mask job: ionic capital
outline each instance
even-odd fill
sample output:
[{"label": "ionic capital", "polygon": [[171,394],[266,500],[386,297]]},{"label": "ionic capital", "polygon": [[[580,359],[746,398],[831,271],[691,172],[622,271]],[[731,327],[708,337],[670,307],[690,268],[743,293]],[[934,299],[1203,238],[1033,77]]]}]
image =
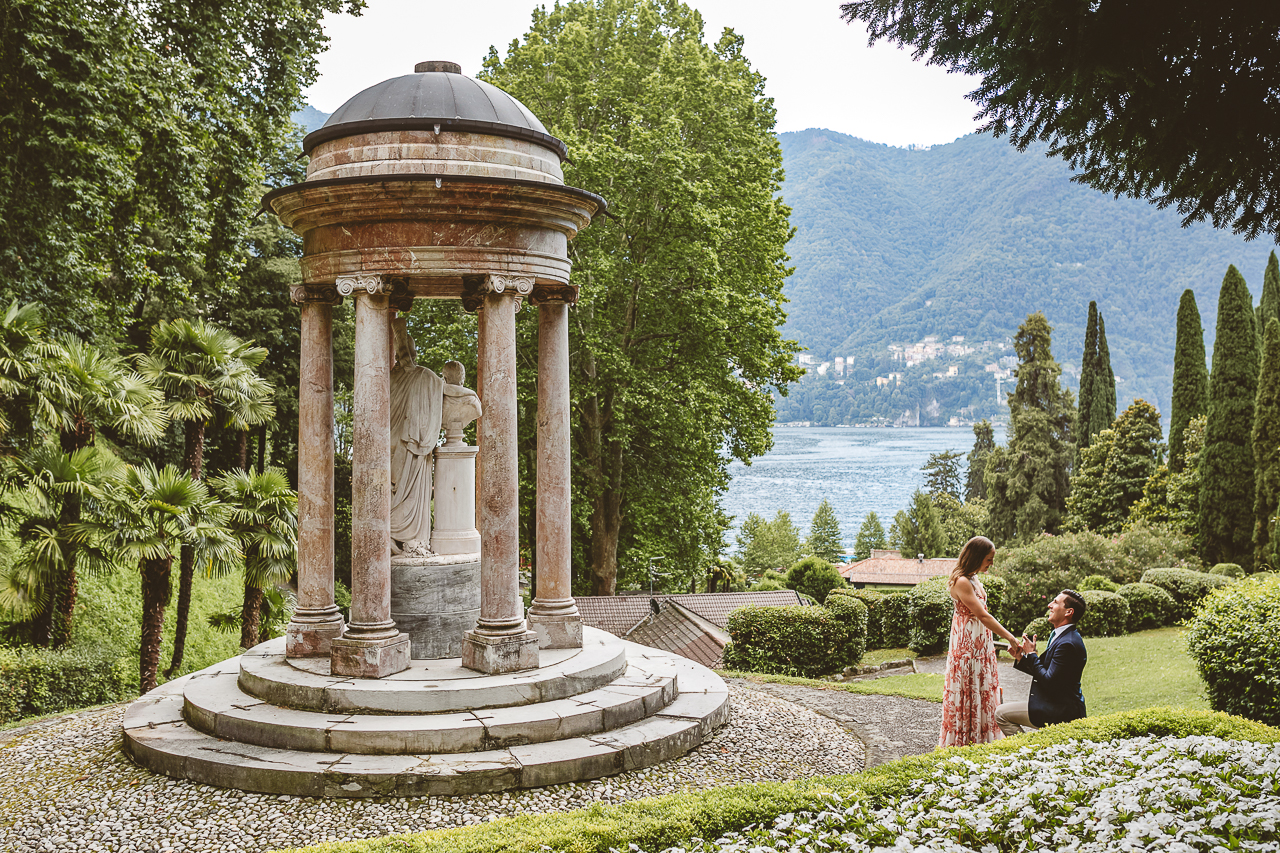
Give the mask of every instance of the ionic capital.
[{"label": "ionic capital", "polygon": [[572,305],[577,303],[579,296],[579,289],[576,285],[564,284],[536,284],[532,291],[531,300],[532,304],[537,305],[548,303],[563,303]]},{"label": "ionic capital", "polygon": [[465,310],[473,312],[483,307],[484,298],[491,294],[514,296],[517,312],[524,299],[533,292],[535,284],[532,277],[489,274],[463,276],[463,291],[462,300]]},{"label": "ionic capital", "polygon": [[336,291],[343,296],[349,296],[358,291],[364,291],[371,295],[386,294],[390,279],[377,275],[370,276],[348,276],[336,278]]},{"label": "ionic capital", "polygon": [[334,285],[323,284],[321,285],[295,285],[290,287],[290,295],[292,303],[296,305],[301,305],[305,303],[315,303],[333,305],[341,304],[341,296]]}]

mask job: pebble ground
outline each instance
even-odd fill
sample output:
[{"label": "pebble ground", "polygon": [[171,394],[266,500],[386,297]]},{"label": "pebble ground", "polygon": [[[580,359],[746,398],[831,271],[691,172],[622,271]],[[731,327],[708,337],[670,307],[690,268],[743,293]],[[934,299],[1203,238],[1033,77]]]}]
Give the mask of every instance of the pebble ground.
[{"label": "pebble ground", "polygon": [[0,748],[0,851],[31,853],[74,851],[125,853],[249,853],[479,823],[519,813],[544,813],[719,786],[860,771],[865,766],[864,744],[838,723],[782,699],[731,684],[732,720],[691,753],[658,766],[589,782],[486,795],[368,800],[331,800],[255,794],[168,779],[137,767],[120,751],[123,705],[63,717],[13,737]]}]

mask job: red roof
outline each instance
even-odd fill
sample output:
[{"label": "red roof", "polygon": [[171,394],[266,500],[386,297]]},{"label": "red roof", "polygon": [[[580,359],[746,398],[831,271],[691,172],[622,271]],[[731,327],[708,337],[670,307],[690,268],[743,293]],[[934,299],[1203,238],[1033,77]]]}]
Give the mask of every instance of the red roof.
[{"label": "red roof", "polygon": [[849,583],[911,586],[935,576],[949,575],[956,562],[953,558],[905,559],[896,551],[874,550],[870,558],[840,568],[841,574]]}]

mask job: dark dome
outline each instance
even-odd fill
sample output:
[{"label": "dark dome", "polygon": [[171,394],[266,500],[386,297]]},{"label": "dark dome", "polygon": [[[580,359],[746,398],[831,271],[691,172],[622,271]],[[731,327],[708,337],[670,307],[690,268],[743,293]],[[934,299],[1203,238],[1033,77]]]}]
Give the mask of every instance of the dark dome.
[{"label": "dark dome", "polygon": [[533,141],[551,149],[564,159],[568,153],[565,144],[549,134],[536,116],[519,101],[496,87],[453,71],[457,66],[451,63],[431,62],[418,67],[448,68],[411,74],[383,81],[355,95],[330,116],[323,127],[307,135],[302,146],[308,154],[317,144],[340,137],[391,130],[428,129],[484,133]]}]

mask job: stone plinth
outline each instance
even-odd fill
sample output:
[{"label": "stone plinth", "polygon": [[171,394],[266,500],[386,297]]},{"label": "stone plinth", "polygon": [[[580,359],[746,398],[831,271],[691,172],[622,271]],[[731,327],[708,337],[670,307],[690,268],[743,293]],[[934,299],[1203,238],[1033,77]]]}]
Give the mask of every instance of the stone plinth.
[{"label": "stone plinth", "polygon": [[404,633],[399,633],[394,638],[374,640],[341,638],[331,641],[330,663],[333,671],[347,677],[378,679],[403,671],[410,665],[410,637]]},{"label": "stone plinth", "polygon": [[410,637],[412,660],[431,660],[461,657],[464,633],[475,627],[480,614],[480,555],[478,550],[472,554],[442,555],[431,557],[394,557],[391,563],[391,616],[397,626]]},{"label": "stone plinth", "polygon": [[481,550],[480,535],[475,525],[476,509],[475,495],[477,447],[462,445],[452,446],[447,444],[435,450],[434,517],[430,547],[436,554],[449,555],[478,554]]}]

